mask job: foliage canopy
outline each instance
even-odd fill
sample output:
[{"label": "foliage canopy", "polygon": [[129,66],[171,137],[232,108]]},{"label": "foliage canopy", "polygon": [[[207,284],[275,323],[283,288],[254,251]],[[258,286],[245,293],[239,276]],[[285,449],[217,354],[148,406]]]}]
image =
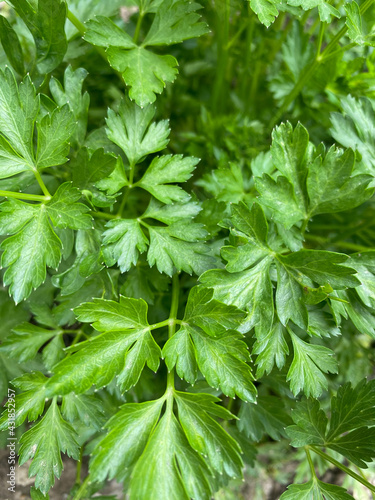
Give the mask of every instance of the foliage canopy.
[{"label": "foliage canopy", "polygon": [[[110,497],[94,495],[115,477],[131,500],[209,500],[220,490],[229,495],[244,475],[253,474],[254,498],[266,498],[255,477],[264,467],[256,452],[261,447],[300,461],[296,476],[283,478],[282,500],[347,500],[355,498],[358,487],[375,489],[361,469],[371,469],[375,454],[375,389],[373,344],[375,336],[375,152],[375,10],[372,0],[346,2],[315,0],[215,0],[199,3],[181,0],[13,0],[0,11],[0,239],[2,287],[0,291],[0,394],[6,400],[8,386],[16,389],[14,424],[17,428],[19,463],[31,460],[29,475],[36,478],[30,494],[33,500],[47,499],[56,479],[63,475],[63,453],[77,461],[77,480],[69,495],[70,500]],[[325,472],[332,465],[347,474],[343,487],[323,481]],[[5,445],[10,428],[11,401],[0,417],[1,440]],[[81,463],[88,455],[89,475],[81,478]]]}]

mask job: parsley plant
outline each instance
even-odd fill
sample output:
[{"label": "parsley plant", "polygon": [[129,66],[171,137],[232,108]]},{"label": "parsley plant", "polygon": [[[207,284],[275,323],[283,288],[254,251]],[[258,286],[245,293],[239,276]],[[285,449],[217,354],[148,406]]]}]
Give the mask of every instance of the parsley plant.
[{"label": "parsley plant", "polygon": [[[9,387],[16,388],[15,417],[20,465],[30,460],[29,475],[36,479],[30,493],[33,500],[48,499],[57,478],[64,477],[62,453],[77,461],[77,478],[68,499],[110,498],[94,496],[115,477],[130,500],[209,500],[220,490],[228,492],[245,473],[262,470],[260,451],[281,449],[300,464],[281,496],[281,500],[351,500],[360,486],[375,494],[375,487],[364,472],[375,458],[375,391],[373,342],[375,337],[375,92],[375,9],[372,0],[248,0],[206,0],[201,4],[185,0],[11,0],[0,12],[0,217],[2,285],[0,292],[0,392],[3,400]],[[323,481],[324,472],[333,465],[346,475],[344,487]],[[8,404],[0,417],[1,441],[6,445],[10,425]],[[266,498],[261,488],[256,499]]]}]

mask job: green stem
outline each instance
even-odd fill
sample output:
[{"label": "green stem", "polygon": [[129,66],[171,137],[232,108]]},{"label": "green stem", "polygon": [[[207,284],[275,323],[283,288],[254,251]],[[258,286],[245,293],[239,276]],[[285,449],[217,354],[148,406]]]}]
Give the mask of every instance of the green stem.
[{"label": "green stem", "polygon": [[82,36],[84,36],[86,31],[86,28],[82,22],[69,10],[67,10],[67,17],[69,20],[76,28]]},{"label": "green stem", "polygon": [[247,19],[247,26],[245,45],[244,62],[243,67],[245,70],[245,76],[247,77],[242,79],[242,83],[240,89],[240,95],[242,100],[245,104],[245,110],[249,110],[251,103],[250,97],[249,95],[248,82],[252,80],[252,63],[254,55],[252,49],[253,44],[256,19],[256,17],[254,13],[250,7],[250,5],[247,1],[247,10],[248,14]]},{"label": "green stem", "polygon": [[129,187],[123,196],[121,203],[117,212],[115,216],[115,218],[121,218],[124,209],[129,195],[130,189]]},{"label": "green stem", "polygon": [[127,188],[127,190],[123,196],[120,206],[117,213],[115,217],[117,218],[121,218],[123,210],[124,210],[130,191],[135,185],[133,182],[134,181],[135,169],[135,164],[130,164],[129,184]]},{"label": "green stem", "polygon": [[305,239],[313,241],[317,241],[319,244],[327,246],[328,245],[335,247],[362,252],[370,250],[368,249],[370,248],[360,245],[349,242],[340,241],[334,242],[329,242],[326,238],[322,238],[322,237],[310,234],[305,234]]},{"label": "green stem", "polygon": [[79,460],[77,461],[76,472],[76,479],[75,483],[76,485],[80,485],[81,483],[81,472],[83,453],[83,445],[80,449],[80,451]]},{"label": "green stem", "polygon": [[366,487],[371,491],[375,493],[375,486],[365,479],[335,459],[318,448],[312,446],[307,447],[328,462],[329,462],[347,474]]},{"label": "green stem", "polygon": [[90,476],[87,476],[81,485],[79,489],[75,494],[72,500],[80,500],[85,496],[87,489],[87,488],[90,483]]},{"label": "green stem", "polygon": [[234,44],[238,39],[242,33],[248,26],[248,22],[243,22],[239,29],[236,33],[227,44],[224,49],[228,51]]},{"label": "green stem", "polygon": [[176,324],[181,324],[183,323],[182,320],[179,320],[175,318],[168,318],[168,319],[154,324],[150,325],[150,329],[152,330],[157,329],[168,326],[169,328],[173,323],[174,327]]},{"label": "green stem", "polygon": [[91,212],[91,214],[93,217],[107,219],[107,220],[111,220],[116,218],[116,215],[114,214],[103,212]]},{"label": "green stem", "polygon": [[321,48],[325,30],[325,23],[321,21],[320,26],[318,38],[318,42],[316,54],[316,58],[318,58],[320,56]]},{"label": "green stem", "polygon": [[140,10],[138,18],[134,35],[133,39],[134,43],[137,43],[138,41],[139,36],[142,23],[144,16],[144,15],[143,11]]},{"label": "green stem", "polygon": [[[356,468],[358,471],[358,472],[363,479],[367,481],[366,477],[362,469],[360,469],[357,465]],[[375,499],[375,495],[374,492],[371,492],[371,495],[372,499]]]},{"label": "green stem", "polygon": [[40,187],[45,196],[46,199],[47,197],[47,200],[51,199],[51,195],[48,190],[38,170],[37,169],[33,169],[33,172]]},{"label": "green stem", "polygon": [[6,197],[24,200],[30,201],[34,201],[45,202],[49,199],[45,196],[23,193],[8,191],[0,190],[0,196],[2,197]]},{"label": "green stem", "polygon": [[228,57],[228,52],[227,48],[229,39],[229,27],[230,5],[230,0],[225,0],[223,16],[221,16],[222,8],[220,4],[221,0],[216,1],[217,21],[217,26],[220,33],[217,37],[218,40],[217,45],[217,69],[215,82],[212,96],[213,108],[216,114],[219,114],[225,101],[222,97],[224,93],[224,88]]},{"label": "green stem", "polygon": [[301,228],[301,232],[303,236],[305,232],[306,231],[309,220],[309,217],[306,217],[302,224]]},{"label": "green stem", "polygon": [[320,23],[320,19],[318,15],[316,19],[314,22],[311,27],[308,31],[308,35],[310,35],[310,36],[315,32],[316,28]]},{"label": "green stem", "polygon": [[312,477],[315,478],[316,478],[316,474],[309,449],[308,445],[307,447],[306,445],[304,448],[309,465]]},{"label": "green stem", "polygon": [[[174,274],[172,280],[172,298],[169,318],[168,333],[168,339],[172,338],[175,333],[176,327],[176,319],[178,310],[179,298],[179,278],[178,274]],[[167,392],[173,393],[174,387],[174,369],[169,371],[167,377]]]},{"label": "green stem", "polygon": [[83,331],[79,330],[76,331],[77,334],[75,338],[73,340],[70,346],[70,347],[75,345],[76,344],[77,344],[84,334]]},{"label": "green stem", "polygon": [[325,62],[330,59],[341,53],[345,52],[345,51],[349,50],[357,45],[357,44],[353,42],[341,47],[337,50],[328,54],[324,55],[322,60]]}]

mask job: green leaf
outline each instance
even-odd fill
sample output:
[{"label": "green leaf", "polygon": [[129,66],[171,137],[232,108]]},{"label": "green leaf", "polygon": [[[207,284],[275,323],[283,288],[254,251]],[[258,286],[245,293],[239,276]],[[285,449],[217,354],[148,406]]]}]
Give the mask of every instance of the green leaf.
[{"label": "green leaf", "polygon": [[223,257],[228,261],[227,268],[230,272],[242,271],[251,265],[256,263],[260,259],[268,256],[270,252],[268,244],[268,226],[266,218],[262,209],[258,203],[254,203],[250,210],[244,202],[239,204],[231,206],[232,220],[234,227],[234,232],[239,235],[244,234],[248,242],[243,247],[244,252],[241,252],[241,247],[223,247],[222,252]]},{"label": "green leaf", "polygon": [[3,280],[5,285],[10,285],[9,291],[16,303],[29,296],[33,289],[38,287],[46,280],[46,265],[57,270],[61,257],[61,242],[53,230],[48,219],[48,210],[46,205],[34,206],[16,200],[12,200],[1,204],[0,225],[0,230],[2,234],[10,233],[14,235],[4,240],[1,245],[2,252],[1,265],[9,268],[5,271]]},{"label": "green leaf", "polygon": [[197,365],[209,384],[215,388],[221,388],[224,394],[231,397],[237,396],[246,401],[254,401],[256,396],[256,390],[252,382],[253,378],[250,367],[246,364],[250,359],[246,344],[243,341],[241,335],[234,331],[230,331],[213,337],[196,328],[190,326],[186,324],[168,341],[164,347],[163,351],[168,369],[172,370],[176,365],[177,374],[191,383],[195,383],[197,372]]},{"label": "green leaf", "polygon": [[287,326],[289,320],[291,320],[298,326],[303,329],[307,329],[308,325],[308,313],[303,300],[303,291],[301,285],[297,280],[298,275],[296,276],[290,268],[283,266],[281,262],[276,262],[277,272],[276,306],[279,319],[284,326]]},{"label": "green leaf", "polygon": [[375,309],[375,255],[375,251],[368,251],[352,255],[350,259],[350,267],[354,268],[357,272],[361,285],[356,287],[356,291],[364,304],[370,308]]},{"label": "green leaf", "polygon": [[193,339],[196,350],[196,357],[198,364],[200,370],[210,385],[215,388],[220,387],[222,391],[226,396],[233,397],[237,394],[242,400],[255,402],[256,390],[252,382],[253,378],[250,367],[246,364],[250,359],[246,344],[244,342],[241,335],[236,332],[228,332],[216,337],[212,337],[200,331],[194,330],[187,328]]},{"label": "green leaf", "polygon": [[195,383],[197,378],[198,368],[196,357],[196,349],[188,329],[180,328],[166,343],[163,348],[162,353],[169,371],[172,371],[176,366],[176,372],[181,379],[184,379],[191,384]]},{"label": "green leaf", "polygon": [[59,409],[55,400],[53,400],[50,407],[41,421],[25,433],[20,439],[19,460],[20,465],[24,464],[28,459],[33,459],[29,469],[29,476],[36,476],[35,485],[45,495],[53,485],[55,481],[55,477],[60,478],[63,467],[61,456],[61,452],[65,453],[76,460],[79,460],[79,446],[76,440],[77,435],[72,427],[62,419]]},{"label": "green leaf", "polygon": [[[250,210],[244,203],[237,205],[232,205],[232,221],[234,225],[233,233],[241,237],[246,237],[246,244],[238,246],[225,246],[222,250],[222,255],[228,262],[225,270],[210,270],[200,277],[201,282],[214,289],[215,298],[229,304],[235,305],[239,308],[248,311],[248,317],[243,328],[247,330],[255,327],[260,330],[269,331],[272,325],[274,311],[272,286],[269,274],[272,259],[270,255],[272,251],[269,247],[267,241],[268,226],[262,208],[255,202]],[[248,266],[254,266],[248,270]]]},{"label": "green leaf", "polygon": [[142,330],[133,330],[121,332],[108,332],[94,338],[90,341],[86,341],[76,345],[74,354],[64,359],[54,367],[54,374],[48,385],[48,394],[53,395],[67,394],[73,391],[78,394],[86,391],[94,384],[98,388],[108,385],[117,374],[122,377],[117,379],[122,391],[128,390],[138,381],[146,361],[155,372],[159,364],[160,350],[147,329]]},{"label": "green leaf", "polygon": [[168,288],[169,284],[169,277],[158,272],[156,268],[150,268],[145,260],[141,258],[137,265],[130,270],[126,275],[127,276],[119,292],[128,297],[138,298],[142,298],[150,305],[154,304],[158,299],[161,293],[165,292]]},{"label": "green leaf", "polygon": [[217,202],[227,202],[238,203],[249,196],[247,192],[250,183],[248,179],[244,178],[244,172],[239,165],[231,162],[229,165],[219,165],[219,168],[213,170],[208,174],[204,174],[201,178],[197,180],[195,184],[204,188],[205,191],[213,195],[215,197],[210,199],[210,203]]},{"label": "green leaf", "polygon": [[2,341],[8,337],[12,329],[21,323],[26,322],[29,320],[31,314],[24,308],[22,304],[16,306],[9,296],[5,290],[0,290],[0,315],[1,319],[0,328],[0,338]]},{"label": "green leaf", "polygon": [[309,322],[308,333],[322,338],[326,337],[330,337],[339,336],[341,333],[340,329],[337,327],[335,322],[331,319],[331,315],[324,311],[318,310],[309,311]]},{"label": "green leaf", "polygon": [[321,22],[325,22],[330,23],[332,20],[332,16],[337,17],[335,18],[340,18],[341,16],[340,12],[328,2],[324,0],[288,0],[288,4],[292,6],[296,7],[300,6],[306,11],[316,7],[318,8],[319,15]]},{"label": "green leaf", "polygon": [[340,102],[343,110],[343,114],[337,113],[331,113],[332,128],[330,130],[333,138],[344,146],[356,150],[361,154],[364,171],[373,176],[375,175],[375,156],[374,152],[375,142],[374,136],[375,130],[375,114],[371,103],[369,99],[365,98],[356,99],[349,95],[342,98]]},{"label": "green leaf", "polygon": [[67,49],[67,42],[65,32],[65,23],[67,7],[65,2],[60,0],[38,0],[37,6],[35,3],[31,4],[26,0],[12,0],[12,4],[32,34],[36,44],[37,60],[37,66],[40,73],[45,74],[49,73],[55,69],[62,61]]},{"label": "green leaf", "polygon": [[373,29],[373,22],[368,23],[368,21],[365,16],[362,18],[358,3],[354,1],[345,5],[345,10],[347,15],[346,20],[346,25],[348,29],[348,34],[351,40],[355,43],[359,45],[365,45],[374,46],[375,42],[374,37],[375,37],[375,33]]},{"label": "green leaf", "polygon": [[111,479],[115,478],[121,482],[127,475],[127,471],[132,468],[140,457],[159,418],[164,401],[160,399],[155,401],[149,401],[142,403],[131,403],[123,405],[118,412],[114,414],[106,424],[108,432],[99,442],[94,449],[90,463],[90,476],[97,481],[104,481],[106,478]]},{"label": "green leaf", "polygon": [[150,266],[156,265],[159,272],[168,274],[170,277],[175,271],[184,271],[190,274],[194,273],[199,275],[211,267],[212,267],[215,261],[213,257],[207,253],[209,250],[203,242],[197,241],[197,235],[200,239],[205,237],[207,233],[198,224],[188,225],[175,224],[170,226],[164,227],[149,226],[150,244],[147,257]]},{"label": "green leaf", "polygon": [[54,337],[57,335],[61,334],[61,330],[48,330],[29,323],[24,323],[13,329],[13,333],[9,335],[6,339],[0,346],[0,352],[6,353],[8,357],[17,358],[20,363],[33,358],[34,358],[41,347]]},{"label": "green leaf", "polygon": [[197,452],[207,457],[212,468],[220,473],[225,473],[231,477],[240,477],[243,464],[240,454],[241,450],[238,444],[216,421],[211,415],[218,416],[227,419],[233,417],[230,413],[215,404],[219,399],[209,395],[176,392],[176,398],[179,420],[191,447]]},{"label": "green leaf", "polygon": [[68,142],[73,133],[75,128],[75,124],[73,116],[68,105],[65,105],[61,108],[57,108],[50,114],[45,115],[41,120],[37,122],[38,140],[36,165],[39,170],[45,168],[66,163],[67,159],[66,156],[69,152],[70,146]]},{"label": "green leaf", "polygon": [[[33,165],[32,142],[34,126],[39,106],[38,100],[36,99],[35,90],[30,78],[27,75],[18,88],[14,75],[9,68],[5,68],[5,70],[0,72],[0,128],[2,133],[10,143],[10,145],[3,140],[1,142],[2,146],[0,156],[0,169],[6,169],[1,177],[7,177],[15,173],[30,169],[31,171]],[[14,167],[8,165],[14,156],[17,164],[22,164]],[[3,160],[1,155],[5,155]],[[22,156],[18,160],[17,156]],[[8,171],[9,167],[13,170]]]},{"label": "green leaf", "polygon": [[78,230],[76,234],[75,245],[76,258],[73,265],[63,272],[52,277],[52,282],[54,286],[61,288],[60,296],[64,296],[72,294],[78,291],[85,283],[88,277],[99,272],[103,268],[102,263],[100,241],[101,235],[99,231],[90,229],[91,230]]},{"label": "green leaf", "polygon": [[29,163],[23,158],[19,156],[9,143],[4,137],[0,136],[0,174],[1,178],[5,178],[10,177],[14,175],[31,169]]},{"label": "green leaf", "polygon": [[94,395],[79,394],[79,395],[71,393],[63,397],[61,412],[64,418],[73,424],[74,424],[78,421],[87,426],[91,426],[100,431],[105,421],[105,412],[103,408],[103,402]]},{"label": "green leaf", "polygon": [[294,270],[307,276],[320,285],[330,284],[334,289],[341,289],[347,287],[355,287],[360,284],[358,279],[351,275],[355,274],[355,270],[349,267],[340,265],[348,260],[348,255],[320,250],[304,250],[306,249],[284,256],[279,256],[280,262],[286,267]]},{"label": "green leaf", "polygon": [[350,383],[345,384],[338,389],[336,396],[332,397],[331,402],[331,416],[329,429],[327,435],[327,440],[331,441],[342,434],[350,431],[358,427],[375,425],[375,380],[366,381],[365,379],[358,383],[356,387],[352,387]]},{"label": "green leaf", "polygon": [[88,73],[84,68],[78,68],[74,71],[70,64],[66,69],[64,75],[64,89],[58,80],[53,77],[50,80],[49,87],[52,95],[59,107],[63,107],[66,104],[68,104],[72,112],[77,123],[75,131],[72,138],[74,144],[81,145],[83,142],[86,134],[88,117],[88,111],[90,100],[89,94],[86,91],[82,96],[82,89],[83,83]]},{"label": "green leaf", "polygon": [[272,176],[267,173],[255,178],[255,185],[261,196],[259,200],[271,213],[273,219],[288,229],[302,221],[307,222],[313,215],[343,211],[356,207],[366,201],[373,194],[373,189],[366,189],[372,178],[367,175],[354,172],[355,156],[351,150],[343,151],[332,146],[326,154],[323,145],[318,148],[319,155],[313,158],[314,149],[309,142],[309,137],[306,129],[299,123],[294,130],[289,122],[279,126],[273,131],[271,151],[273,161],[278,173]]},{"label": "green leaf", "polygon": [[18,37],[16,33],[8,21],[5,16],[0,16],[0,39],[5,53],[9,61],[18,74],[22,76],[25,74],[24,59],[22,48]]},{"label": "green leaf", "polygon": [[358,296],[356,292],[351,290],[346,291],[341,291],[337,292],[338,297],[345,301],[343,305],[344,309],[359,332],[364,333],[372,337],[375,337],[375,316],[372,311],[372,310],[365,306]]},{"label": "green leaf", "polygon": [[139,186],[151,193],[156,198],[162,202],[167,204],[175,202],[181,203],[189,201],[190,195],[179,186],[171,185],[173,183],[186,182],[192,175],[192,173],[200,159],[192,157],[184,157],[181,155],[167,155],[154,158],[143,177],[137,184]]},{"label": "green leaf", "polygon": [[143,43],[144,46],[169,45],[179,43],[187,39],[198,37],[209,31],[207,25],[203,22],[198,22],[201,16],[195,12],[202,7],[197,3],[193,2],[187,3],[183,1],[166,0],[161,2],[149,31]]},{"label": "green leaf", "polygon": [[312,444],[332,449],[344,456],[359,467],[367,468],[366,462],[371,462],[374,456],[375,440],[375,383],[372,379],[369,383],[363,379],[354,389],[350,383],[341,386],[335,396],[331,399],[330,423],[327,431],[327,417],[321,409],[318,401],[306,400],[299,402],[292,416],[296,425],[291,426],[287,428],[287,433],[292,440],[292,446],[299,447]]},{"label": "green leaf", "polygon": [[[95,45],[107,47],[106,54],[112,67],[121,73],[126,84],[130,87],[129,94],[130,98],[135,100],[138,105],[142,107],[155,101],[157,93],[161,93],[167,82],[173,82],[178,73],[177,66],[177,61],[172,55],[157,55],[144,47],[150,46],[179,43],[187,39],[202,35],[208,31],[206,24],[198,21],[201,15],[195,13],[200,6],[194,2],[188,3],[181,1],[167,0],[157,5],[155,17],[147,35],[141,46],[137,46],[129,36],[108,19],[102,17],[89,21],[85,39]],[[142,10],[143,14],[149,10],[142,4]]]},{"label": "green leaf", "polygon": [[147,500],[151,498],[173,498],[181,500],[188,500],[192,498],[203,500],[211,496],[210,471],[201,457],[189,445],[180,425],[172,413],[168,412],[161,419],[153,433],[143,453],[137,463],[133,471],[130,484],[129,496],[131,500]]},{"label": "green leaf", "polygon": [[147,320],[147,305],[143,300],[120,297],[120,303],[97,298],[93,302],[80,305],[75,311],[80,321],[93,323],[93,327],[104,333],[73,346],[69,350],[74,353],[63,360],[54,367],[54,375],[50,380],[48,386],[49,394],[67,394],[73,391],[80,393],[84,392],[94,384],[99,388],[109,384],[116,375],[118,385],[122,391],[126,391],[136,384],[146,363],[154,372],[158,369],[161,351],[151,335]]},{"label": "green leaf", "polygon": [[138,47],[131,50],[126,50],[116,47],[111,47],[106,50],[109,62],[113,68],[122,73],[123,79],[130,88],[129,93],[130,98],[135,100],[138,105],[142,107],[154,102],[156,99],[156,94],[161,94],[167,83],[172,83],[178,75],[177,65],[177,61],[172,55],[158,55],[142,47]]},{"label": "green leaf", "polygon": [[127,99],[123,99],[120,104],[119,113],[115,114],[112,110],[108,110],[107,127],[107,134],[110,140],[116,144],[123,150],[127,157],[130,165],[134,165],[142,160],[148,155],[164,149],[167,145],[169,141],[168,137],[170,132],[168,120],[163,120],[159,122],[152,122],[155,112],[155,107],[151,105],[141,108]]},{"label": "green leaf", "polygon": [[[112,154],[105,153],[102,148],[93,151],[84,147],[79,149],[78,153],[71,163],[71,167],[73,171],[73,184],[79,188],[92,205],[99,207],[110,207],[116,202],[116,196],[112,196],[113,192],[105,194],[98,189],[108,189],[107,181],[111,179],[111,174],[117,169],[123,168],[123,166],[121,158],[117,158]],[[125,181],[120,187],[129,183],[125,175]],[[116,193],[117,189],[113,191]]]},{"label": "green leaf", "polygon": [[77,202],[81,197],[81,194],[79,190],[71,185],[73,184],[68,182],[67,183],[61,184],[47,206],[48,214],[52,221],[55,227],[77,229],[92,229],[92,219],[88,212],[90,212],[89,208],[85,205]]},{"label": "green leaf", "polygon": [[275,21],[275,18],[280,14],[273,0],[250,0],[250,6],[252,10],[256,13],[261,23],[268,27]]},{"label": "green leaf", "polygon": [[289,353],[289,349],[285,337],[285,329],[278,321],[268,332],[258,329],[257,334],[257,339],[253,347],[253,353],[258,355],[256,359],[257,368],[256,377],[261,378],[265,373],[270,374],[275,364],[279,370],[282,369],[286,361],[286,357]]},{"label": "green leaf", "polygon": [[290,381],[291,390],[296,395],[302,390],[306,396],[319,397],[328,386],[327,381],[323,373],[337,373],[337,363],[333,356],[333,351],[326,347],[318,345],[309,344],[305,342],[289,330],[293,344],[294,354],[294,358],[287,375],[287,381]]},{"label": "green leaf", "polygon": [[48,494],[45,495],[39,490],[34,487],[31,487],[30,491],[31,499],[34,500],[50,500],[50,498]]},{"label": "green leaf", "polygon": [[34,126],[39,107],[39,100],[35,94],[35,89],[29,77],[25,77],[18,87],[11,71],[7,67],[4,72],[0,72],[0,122],[1,130],[5,137],[0,136],[0,179],[28,170],[33,171],[65,163],[67,160],[66,156],[69,150],[69,140],[75,129],[74,119],[68,105],[53,110],[51,114],[47,113],[37,122],[37,128],[38,134],[36,159],[34,159],[34,149],[33,144]]},{"label": "green leaf", "polygon": [[269,276],[269,272],[271,261],[269,258],[265,258],[252,268],[241,272],[228,272],[225,270],[209,270],[200,277],[200,281],[206,286],[214,289],[215,298],[227,304],[233,305],[248,312],[244,327],[247,331],[255,326],[260,330],[269,331],[271,327],[274,313],[272,284]]},{"label": "green leaf", "polygon": [[87,30],[84,36],[85,40],[94,45],[108,48],[111,46],[129,49],[136,47],[136,45],[128,34],[120,28],[109,18],[102,16],[96,16],[85,23]]},{"label": "green leaf", "polygon": [[350,148],[344,152],[332,146],[324,157],[320,156],[309,166],[307,181],[307,188],[310,201],[309,211],[311,215],[344,211],[362,204],[372,194],[373,190],[366,188],[372,177],[368,175],[352,175],[355,161],[355,157],[353,152]]},{"label": "green leaf", "polygon": [[191,289],[185,311],[183,322],[187,323],[191,326],[196,326],[200,328],[206,333],[213,336],[219,335],[230,329],[237,329],[245,317],[245,313],[234,306],[230,306],[213,299],[213,290],[198,286]]},{"label": "green leaf", "polygon": [[265,434],[277,441],[286,436],[285,428],[291,421],[290,417],[279,398],[272,396],[260,396],[257,400],[257,405],[249,403],[246,404],[242,403],[237,424],[238,428],[248,437],[255,441],[260,441]]},{"label": "green leaf", "polygon": [[267,174],[265,174],[261,177],[256,177],[256,187],[261,196],[261,203],[271,211],[276,221],[281,223],[286,229],[290,229],[296,223],[306,218],[306,211],[304,205],[301,204],[301,200],[297,199],[295,195],[293,186],[289,180],[282,175],[278,176],[276,180]]},{"label": "green leaf", "polygon": [[365,462],[372,462],[375,456],[375,428],[360,427],[349,432],[337,438],[333,442],[329,442],[328,447],[344,456],[360,468],[367,468],[368,466]]},{"label": "green leaf", "polygon": [[122,273],[128,271],[132,266],[137,264],[140,254],[147,251],[149,242],[142,230],[141,226],[136,219],[122,219],[109,221],[106,225],[106,230],[103,234],[103,250],[106,263],[110,266],[117,262]]},{"label": "green leaf", "polygon": [[[172,370],[175,365],[178,375],[191,383],[195,383],[197,376],[197,363],[196,358],[203,359],[198,354],[195,348],[196,344],[191,335],[194,329],[203,334],[202,329],[206,334],[216,337],[225,334],[228,329],[238,327],[245,316],[244,313],[233,306],[228,306],[214,299],[212,290],[201,287],[194,287],[190,292],[183,321],[183,327],[165,344],[162,354],[165,358],[168,369]],[[239,349],[243,347],[240,341],[237,346]]]},{"label": "green leaf", "polygon": [[315,478],[304,484],[295,484],[288,486],[288,490],[281,495],[280,500],[355,500],[352,496],[347,493],[345,489],[338,486],[325,483]]},{"label": "green leaf", "polygon": [[309,399],[301,400],[292,414],[292,418],[296,425],[289,426],[286,431],[291,440],[291,445],[295,447],[300,447],[311,444],[324,446],[325,442],[325,437],[328,421],[324,411],[320,409],[320,405],[318,401]]},{"label": "green leaf", "polygon": [[62,335],[58,335],[53,338],[47,345],[43,350],[42,356],[43,362],[47,369],[51,371],[54,365],[55,365],[64,358],[65,354],[64,355],[65,344]]},{"label": "green leaf", "polygon": [[204,238],[207,234],[203,224],[194,225],[191,221],[203,210],[197,202],[177,203],[165,205],[152,198],[146,210],[143,214],[141,219],[146,219],[151,218],[168,225],[180,223],[184,225],[184,233],[186,230],[186,226],[189,225],[190,229],[188,232],[192,232],[192,234],[196,234],[195,238]]},{"label": "green leaf", "polygon": [[274,164],[279,172],[287,178],[293,187],[295,198],[302,210],[306,204],[306,190],[305,186],[307,171],[307,163],[309,156],[309,136],[307,131],[300,122],[294,129],[288,121],[286,124],[282,124],[274,129],[272,133],[272,141],[271,152]]},{"label": "green leaf", "polygon": [[[30,372],[13,379],[12,385],[24,391],[16,395],[15,404],[15,427],[20,426],[25,420],[27,417],[29,422],[35,420],[43,413],[46,400],[46,383],[48,380],[41,372]],[[7,409],[2,414],[0,420],[0,431],[7,429],[9,424]]]},{"label": "green leaf", "polygon": [[74,229],[91,228],[92,223],[88,208],[84,205],[76,202],[81,197],[80,192],[69,183],[65,183],[60,185],[56,193],[49,202],[38,205],[33,205],[12,199],[0,205],[0,234],[13,235],[4,240],[1,245],[3,252],[1,262],[3,267],[8,267],[4,275],[4,285],[10,285],[10,292],[16,303],[29,296],[32,290],[40,286],[46,280],[46,266],[57,269],[61,259],[62,242],[56,234],[51,224],[50,218],[56,228],[69,228]]},{"label": "green leaf", "polygon": [[120,331],[137,328],[142,328],[148,326],[147,317],[147,305],[145,301],[141,299],[133,299],[120,296],[120,301],[116,302],[111,300],[95,299],[91,302],[82,304],[75,309],[75,313],[78,321],[91,323],[95,329],[102,332],[109,331]]},{"label": "green leaf", "polygon": [[114,169],[116,164],[116,158],[114,155],[105,153],[103,148],[92,151],[84,147],[79,150],[73,166],[73,185],[83,190],[90,190],[97,182],[110,175]]}]

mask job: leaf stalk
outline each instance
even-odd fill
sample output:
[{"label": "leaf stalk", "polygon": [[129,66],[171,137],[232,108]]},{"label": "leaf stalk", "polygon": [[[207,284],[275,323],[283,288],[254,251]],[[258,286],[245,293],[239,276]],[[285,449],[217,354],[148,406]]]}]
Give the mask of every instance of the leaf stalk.
[{"label": "leaf stalk", "polygon": [[10,191],[0,190],[0,195],[1,197],[5,197],[23,200],[30,201],[47,202],[50,198],[51,197],[47,198],[46,196],[30,194],[26,193],[14,192]]},{"label": "leaf stalk", "polygon": [[308,448],[328,462],[335,466],[354,479],[366,487],[372,492],[375,493],[375,486],[365,479],[329,455],[320,449],[313,446],[308,446],[305,448]]}]

